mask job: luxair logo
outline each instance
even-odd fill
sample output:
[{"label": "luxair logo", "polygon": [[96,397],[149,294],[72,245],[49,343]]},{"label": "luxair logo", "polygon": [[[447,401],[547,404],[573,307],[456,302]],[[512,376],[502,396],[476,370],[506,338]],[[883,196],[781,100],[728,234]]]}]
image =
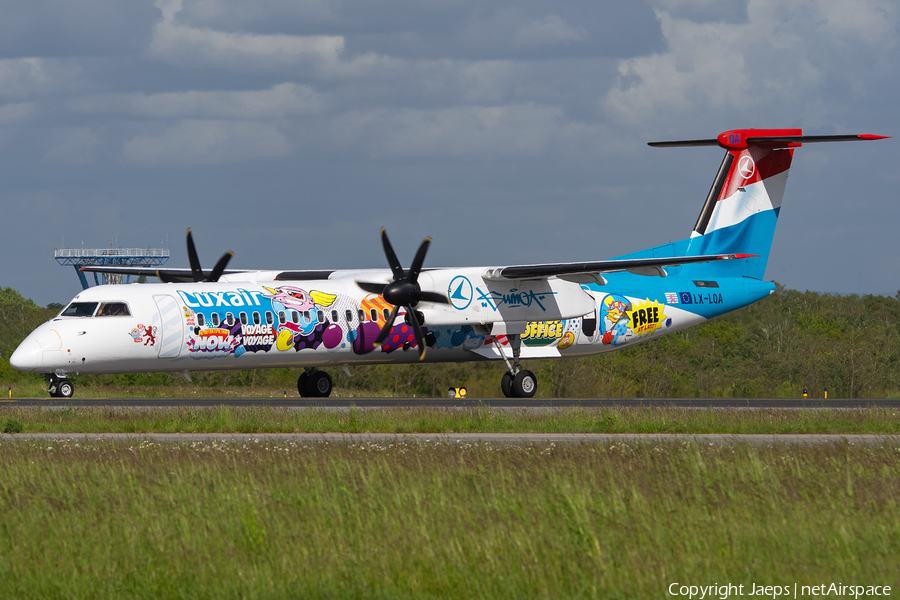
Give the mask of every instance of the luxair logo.
[{"label": "luxair logo", "polygon": [[635,335],[643,336],[651,333],[661,326],[666,318],[663,312],[665,307],[656,301],[651,302],[648,298],[646,301],[633,303],[633,310],[626,312],[631,324],[631,328]]}]

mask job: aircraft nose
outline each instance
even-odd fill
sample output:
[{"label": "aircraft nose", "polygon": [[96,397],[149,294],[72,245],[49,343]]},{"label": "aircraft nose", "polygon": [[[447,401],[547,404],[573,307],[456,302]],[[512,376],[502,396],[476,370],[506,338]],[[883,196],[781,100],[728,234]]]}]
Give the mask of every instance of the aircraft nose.
[{"label": "aircraft nose", "polygon": [[34,371],[40,366],[42,349],[38,343],[33,339],[29,337],[20,344],[9,358],[9,362],[11,367],[19,371]]}]

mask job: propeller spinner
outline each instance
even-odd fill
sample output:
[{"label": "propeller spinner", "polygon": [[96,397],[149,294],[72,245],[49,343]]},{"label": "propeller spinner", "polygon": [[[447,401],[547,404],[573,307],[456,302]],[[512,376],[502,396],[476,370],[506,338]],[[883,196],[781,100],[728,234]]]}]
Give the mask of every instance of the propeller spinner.
[{"label": "propeller spinner", "polygon": [[390,243],[384,227],[381,228],[381,237],[386,257],[392,271],[393,281],[387,284],[362,281],[356,281],[357,285],[367,292],[381,295],[387,302],[393,305],[391,313],[374,342],[374,346],[380,346],[389,335],[400,308],[405,308],[408,321],[412,327],[419,350],[419,359],[424,358],[426,348],[424,342],[424,338],[418,318],[413,308],[420,302],[444,303],[449,304],[449,298],[443,294],[427,291],[422,291],[418,283],[418,277],[422,267],[427,250],[432,240],[429,236],[421,244],[408,271],[404,271]]},{"label": "propeller spinner", "polygon": [[[229,251],[222,256],[209,274],[205,277],[200,263],[192,237],[191,228],[187,229],[187,247],[192,277],[194,282],[215,282],[219,279],[233,255],[233,252]],[[165,283],[176,283],[184,280],[183,278],[174,276],[163,270],[157,270],[157,277]]]}]

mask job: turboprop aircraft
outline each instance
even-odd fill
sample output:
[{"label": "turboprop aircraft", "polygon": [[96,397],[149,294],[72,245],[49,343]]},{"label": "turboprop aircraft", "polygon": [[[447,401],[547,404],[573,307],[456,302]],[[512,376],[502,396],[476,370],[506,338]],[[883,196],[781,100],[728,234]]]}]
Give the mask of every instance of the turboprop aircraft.
[{"label": "turboprop aircraft", "polygon": [[328,397],[332,390],[332,378],[320,367],[419,361],[438,362],[501,360],[507,365],[499,386],[506,397],[534,397],[538,383],[534,374],[521,366],[520,359],[581,356],[612,351],[654,339],[748,305],[774,293],[775,286],[763,278],[794,150],[804,143],[884,139],[875,135],[804,136],[801,129],[739,129],[724,132],[714,139],[649,143],[653,147],[721,146],[726,152],[691,234],[685,239],[608,260],[566,263],[450,268],[423,268],[431,238],[425,238],[407,270],[402,267],[383,228],[380,237],[390,269],[347,270],[241,271],[225,269],[232,254],[227,252],[211,271],[202,270],[189,228],[187,238],[190,269],[146,269],[123,267],[86,267],[82,270],[158,277],[163,284],[101,285],[79,293],[58,315],[32,332],[10,357],[11,367],[47,376],[51,396],[71,397],[75,391],[70,376],[84,374],[181,371],[189,381],[189,371],[231,369],[302,368],[297,389],[303,397]]}]

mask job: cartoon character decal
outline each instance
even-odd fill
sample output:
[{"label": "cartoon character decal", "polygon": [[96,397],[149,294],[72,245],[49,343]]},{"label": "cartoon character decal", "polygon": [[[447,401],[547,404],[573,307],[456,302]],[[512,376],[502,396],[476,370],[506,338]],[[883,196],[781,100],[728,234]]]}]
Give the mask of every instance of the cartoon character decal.
[{"label": "cartoon character decal", "polygon": [[146,346],[155,346],[156,336],[158,330],[157,326],[138,324],[137,327],[130,331],[130,335],[135,343],[142,343]]},{"label": "cartoon character decal", "polygon": [[600,314],[601,340],[602,344],[620,345],[630,341],[634,338],[653,334],[657,330],[663,327],[672,327],[673,319],[665,314],[666,305],[650,299],[632,301],[622,295],[610,294],[602,298]]},{"label": "cartoon character decal", "polygon": [[626,297],[615,294],[609,294],[601,301],[601,317],[600,322],[602,335],[601,340],[602,344],[622,345],[630,339],[629,330],[629,313],[632,309],[632,304]]},{"label": "cartoon character decal", "polygon": [[[242,289],[226,292],[187,292],[179,290],[185,320],[186,348],[193,358],[209,358],[232,355],[238,357],[251,353],[350,349],[359,356],[376,351],[374,343],[393,307],[378,294],[369,294],[360,303],[349,296],[305,289],[294,286],[263,287],[262,291]],[[458,348],[475,349],[490,341],[489,337],[475,335],[469,325],[456,327],[422,328],[426,346],[437,350]],[[380,346],[380,352],[408,351],[418,345],[412,329],[405,321],[405,311],[401,309],[387,338]]]}]

